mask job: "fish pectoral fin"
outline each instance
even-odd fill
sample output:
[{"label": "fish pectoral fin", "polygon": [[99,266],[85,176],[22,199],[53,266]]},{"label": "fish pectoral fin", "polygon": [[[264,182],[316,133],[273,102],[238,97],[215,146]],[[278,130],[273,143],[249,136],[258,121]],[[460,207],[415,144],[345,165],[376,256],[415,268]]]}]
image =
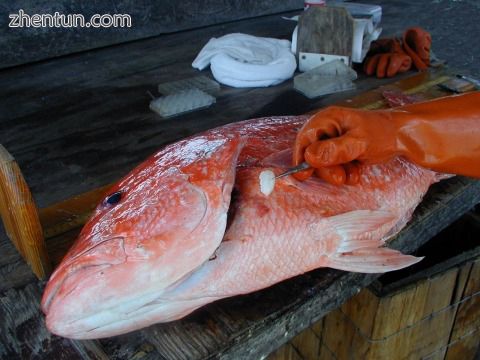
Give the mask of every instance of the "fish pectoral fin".
[{"label": "fish pectoral fin", "polygon": [[332,256],[326,257],[328,267],[347,271],[367,273],[381,273],[401,269],[412,265],[422,260],[424,257],[416,257],[403,254],[399,251],[383,247],[379,248],[373,248],[361,249],[356,251],[343,253],[338,253]]}]

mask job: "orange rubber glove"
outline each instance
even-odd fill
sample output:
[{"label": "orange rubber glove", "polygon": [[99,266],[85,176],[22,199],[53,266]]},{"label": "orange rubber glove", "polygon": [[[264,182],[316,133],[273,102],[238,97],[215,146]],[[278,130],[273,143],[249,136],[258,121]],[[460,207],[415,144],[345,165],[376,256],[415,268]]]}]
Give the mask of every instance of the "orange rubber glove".
[{"label": "orange rubber glove", "polygon": [[430,52],[432,39],[430,34],[421,28],[417,27],[413,27],[406,30],[403,36],[403,47],[406,53],[411,57],[413,64],[417,70],[422,71],[427,69],[430,64]]},{"label": "orange rubber glove", "polygon": [[364,62],[364,70],[366,74],[370,76],[374,74],[379,78],[390,77],[409,70],[413,66],[420,71],[426,70],[430,64],[430,51],[432,39],[428,32],[419,27],[413,27],[406,30],[403,35],[402,40],[394,38],[390,39],[381,39],[373,42],[370,50]]},{"label": "orange rubber glove", "polygon": [[293,155],[293,166],[306,161],[312,168],[293,175],[300,180],[306,179],[315,172],[318,176],[333,184],[354,184],[360,177],[359,168],[354,162],[379,163],[396,156],[403,156],[414,163],[436,171],[480,178],[480,91],[466,94],[448,97],[386,110],[378,110],[372,111],[338,107],[329,107],[313,115],[300,130],[295,141]]},{"label": "orange rubber glove", "polygon": [[406,54],[402,47],[400,40],[396,39],[381,39],[372,43],[372,44],[369,54],[364,63],[364,72],[370,76],[374,74],[379,78],[392,77],[399,73],[405,72],[411,69],[412,63],[411,57]]}]

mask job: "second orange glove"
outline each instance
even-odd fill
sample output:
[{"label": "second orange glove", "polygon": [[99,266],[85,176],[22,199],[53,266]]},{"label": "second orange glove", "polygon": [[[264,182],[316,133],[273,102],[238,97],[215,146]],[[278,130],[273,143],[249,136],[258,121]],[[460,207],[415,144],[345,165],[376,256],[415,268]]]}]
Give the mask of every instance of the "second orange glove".
[{"label": "second orange glove", "polygon": [[406,29],[402,39],[390,38],[392,39],[381,39],[373,42],[370,50],[364,62],[364,70],[367,75],[375,75],[379,78],[390,77],[394,76],[399,73],[405,72],[411,69],[412,65],[418,70],[423,71],[430,65],[430,57],[431,37],[429,33],[421,28],[417,27]]}]

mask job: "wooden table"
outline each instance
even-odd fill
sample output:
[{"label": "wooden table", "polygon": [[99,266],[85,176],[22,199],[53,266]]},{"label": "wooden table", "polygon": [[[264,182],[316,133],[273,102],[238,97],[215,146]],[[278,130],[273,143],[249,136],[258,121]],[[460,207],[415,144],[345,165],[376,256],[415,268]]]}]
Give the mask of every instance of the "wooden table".
[{"label": "wooden table", "polygon": [[[299,114],[346,99],[389,82],[370,78],[357,81],[358,90],[312,101],[295,92],[291,80],[273,88],[237,89],[223,87],[215,105],[208,109],[164,121],[148,109],[149,98],[147,90],[155,94],[158,83],[194,76],[199,73],[189,66],[200,49],[211,37],[233,32],[243,32],[261,36],[289,38],[294,25],[275,16],[260,18],[153,38],[0,71],[0,141],[16,158],[39,206],[44,207],[114,181],[163,145],[197,132],[227,123],[261,116]],[[157,325],[126,335],[98,341],[73,341],[53,336],[46,330],[39,305],[44,283],[37,281],[2,231],[0,235],[0,358],[24,357],[78,359],[94,358],[133,359],[150,359],[261,358],[339,305],[375,279],[377,275],[356,274],[327,269],[320,269],[252,294],[223,300],[209,305],[180,321]],[[456,177],[433,186],[407,226],[392,242],[391,246],[406,252],[413,251],[480,201],[480,181]],[[433,90],[438,73],[415,76],[395,86],[411,89],[427,83]],[[382,106],[380,89],[343,104],[351,106],[369,105],[373,107]]]}]

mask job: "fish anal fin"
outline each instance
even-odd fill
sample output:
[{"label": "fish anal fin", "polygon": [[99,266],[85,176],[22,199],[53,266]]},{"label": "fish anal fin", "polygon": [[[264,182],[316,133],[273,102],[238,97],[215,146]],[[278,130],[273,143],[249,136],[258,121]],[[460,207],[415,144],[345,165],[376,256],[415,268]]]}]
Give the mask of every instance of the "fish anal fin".
[{"label": "fish anal fin", "polygon": [[327,266],[336,269],[354,272],[371,273],[382,273],[401,269],[412,265],[422,260],[424,257],[416,257],[403,254],[399,251],[383,247],[379,248],[370,248],[357,250],[352,252],[338,253],[332,256],[327,257]]},{"label": "fish anal fin", "polygon": [[325,223],[330,231],[335,235],[329,245],[331,247],[326,251],[327,255],[327,266],[333,268],[347,271],[367,273],[382,273],[400,269],[414,264],[423,259],[408,255],[405,255],[398,251],[383,247],[386,238],[386,234],[394,227],[398,219],[393,213],[387,210],[357,210],[326,218],[322,222],[325,231]]},{"label": "fish anal fin", "polygon": [[331,245],[335,248],[329,250],[330,253],[337,253],[350,252],[358,249],[367,248],[376,248],[383,245],[384,242],[383,237],[394,225],[396,218],[390,211],[384,210],[356,210],[323,219],[318,225],[318,230],[313,230],[320,232],[322,227],[325,232],[325,224],[331,233],[335,233],[335,243]]}]

